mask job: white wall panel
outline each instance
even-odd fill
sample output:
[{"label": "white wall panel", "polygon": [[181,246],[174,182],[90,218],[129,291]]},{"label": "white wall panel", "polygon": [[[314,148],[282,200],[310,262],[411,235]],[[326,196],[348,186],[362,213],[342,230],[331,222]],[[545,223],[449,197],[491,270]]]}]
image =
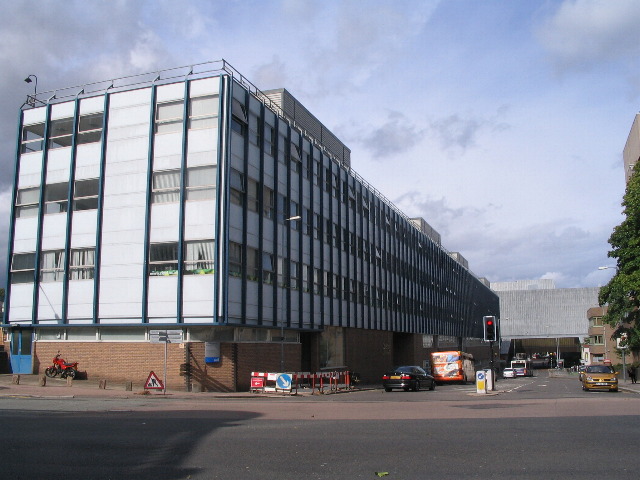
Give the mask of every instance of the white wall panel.
[{"label": "white wall panel", "polygon": [[[183,305],[183,316],[213,316],[214,287],[213,287],[214,275],[185,275],[183,281],[183,296],[184,300]],[[184,322],[190,322],[186,318]]]},{"label": "white wall panel", "polygon": [[42,152],[34,152],[27,154],[22,154],[20,157],[19,186],[20,188],[28,186],[35,186],[40,184],[41,173],[42,169]]},{"label": "white wall panel", "polygon": [[130,139],[110,142],[108,142],[107,157],[107,174],[114,164],[127,164],[131,162],[140,161],[144,160],[144,165],[146,170],[146,163],[148,148],[148,142],[146,137],[139,137]]},{"label": "white wall panel", "polygon": [[38,221],[37,217],[29,217],[27,218],[16,218],[14,238],[14,252],[35,252]]},{"label": "white wall panel", "polygon": [[155,172],[166,170],[173,170],[181,168],[181,154],[176,154],[174,155],[166,156],[164,155],[160,156],[156,156],[153,161],[153,168]]},{"label": "white wall panel", "polygon": [[210,94],[215,94],[219,92],[220,77],[213,77],[199,80],[195,80],[190,82],[190,97],[205,95]]},{"label": "white wall panel", "polygon": [[180,159],[182,152],[182,131],[177,132],[167,133],[156,135],[154,138],[154,156],[167,156],[178,155]]},{"label": "white wall panel", "polygon": [[51,115],[50,117],[52,120],[64,118],[73,117],[75,112],[75,102],[71,101],[70,102],[66,102],[54,104],[51,109]]},{"label": "white wall panel", "polygon": [[42,250],[63,249],[65,245],[66,231],[66,213],[45,215],[43,221],[42,246]]},{"label": "white wall panel", "polygon": [[131,317],[136,318],[140,321],[141,310],[142,284],[140,278],[135,279],[117,278],[104,278],[103,275],[100,285],[100,317],[123,318]]},{"label": "white wall panel", "polygon": [[78,174],[80,169],[91,167],[95,169],[95,172],[92,177],[84,176],[80,178],[92,178],[98,176],[101,152],[101,145],[100,141],[95,143],[82,144],[77,146],[76,155],[76,178],[79,178]]},{"label": "white wall panel", "polygon": [[55,183],[66,182],[69,180],[69,175],[71,155],[71,148],[68,147],[50,150],[49,152],[47,164],[47,178],[46,182],[49,184]]},{"label": "white wall panel", "polygon": [[151,97],[151,89],[149,87],[136,90],[115,93],[110,96],[110,109],[115,109],[121,107],[128,107],[143,104],[149,104]]},{"label": "white wall panel", "polygon": [[23,110],[23,125],[27,125],[44,122],[46,117],[46,107],[39,107],[27,110]]},{"label": "white wall panel", "polygon": [[41,282],[40,285],[38,312],[38,319],[62,319],[62,298],[63,282]]},{"label": "white wall panel", "polygon": [[96,236],[97,210],[88,210],[84,211],[77,211],[73,213],[72,235],[71,244],[72,248],[81,247],[95,246]]},{"label": "white wall panel", "polygon": [[181,83],[176,83],[158,86],[157,91],[157,102],[159,103],[174,100],[184,99],[185,85],[182,81]]},{"label": "white wall panel", "polygon": [[104,96],[98,96],[94,97],[83,98],[80,102],[80,109],[79,107],[80,114],[94,113],[103,111],[104,107]]},{"label": "white wall panel", "polygon": [[68,297],[69,298],[67,316],[70,318],[92,318],[93,312],[93,294],[94,284],[93,280],[74,280],[69,282]]},{"label": "white wall panel", "polygon": [[[124,277],[139,277],[141,274],[144,255],[144,250],[141,242],[136,243],[124,240],[129,238],[123,235],[119,235],[112,231],[108,237],[103,237],[103,242],[101,251],[102,257],[101,262],[103,273],[109,268],[117,268],[121,272],[120,275]],[[120,238],[119,242],[107,241],[114,238]],[[117,272],[113,272],[114,277],[118,275]]]},{"label": "white wall panel", "polygon": [[179,207],[177,203],[157,204],[152,205],[151,214],[151,221],[150,242],[173,242],[178,241]]},{"label": "white wall panel", "polygon": [[31,320],[32,314],[33,291],[34,287],[33,283],[26,284],[12,284],[10,293],[11,297],[10,303],[11,307],[11,320],[12,322],[24,320]]},{"label": "white wall panel", "polygon": [[164,277],[149,277],[148,313],[149,317],[171,317],[175,320],[177,313],[177,276],[168,276]]},{"label": "white wall panel", "polygon": [[187,202],[185,206],[185,240],[198,239],[211,239],[215,238],[215,200],[206,200],[204,201],[197,201]]}]

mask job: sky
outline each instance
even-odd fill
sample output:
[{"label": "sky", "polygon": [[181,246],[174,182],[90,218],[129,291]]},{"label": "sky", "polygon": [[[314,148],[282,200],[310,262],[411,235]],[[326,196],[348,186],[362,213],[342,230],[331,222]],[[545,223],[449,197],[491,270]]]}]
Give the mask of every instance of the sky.
[{"label": "sky", "polygon": [[4,2],[0,25],[0,285],[5,286],[11,190],[20,107],[36,85],[23,82],[28,75],[36,75],[40,92],[181,66],[224,59],[260,89],[285,88],[350,148],[352,168],[409,217],[422,217],[441,234],[443,247],[465,257],[473,274],[495,282],[546,278],[561,288],[597,287],[606,284],[614,271],[597,268],[616,264],[607,256],[612,229],[623,220],[621,203],[625,188],[622,152],[640,102],[640,2],[633,0],[308,0],[64,0],[20,0]]}]

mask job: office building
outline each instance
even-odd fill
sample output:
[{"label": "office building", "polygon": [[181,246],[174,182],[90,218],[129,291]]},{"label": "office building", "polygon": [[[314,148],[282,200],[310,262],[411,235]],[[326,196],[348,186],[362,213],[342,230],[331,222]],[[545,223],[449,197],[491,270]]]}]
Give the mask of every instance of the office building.
[{"label": "office building", "polygon": [[149,371],[162,369],[164,332],[169,330],[168,382],[188,389],[196,383],[208,390],[246,390],[252,371],[310,371],[343,367],[359,371],[364,380],[377,381],[382,371],[395,363],[422,363],[429,351],[448,341],[460,345],[482,337],[482,316],[499,314],[498,296],[440,245],[439,236],[423,219],[410,219],[352,169],[351,151],[285,89],[262,92],[224,61],[219,61],[32,95],[21,109],[10,236],[8,281],[4,325],[11,346],[13,370],[40,372],[56,351],[77,362],[90,378],[143,381]]}]

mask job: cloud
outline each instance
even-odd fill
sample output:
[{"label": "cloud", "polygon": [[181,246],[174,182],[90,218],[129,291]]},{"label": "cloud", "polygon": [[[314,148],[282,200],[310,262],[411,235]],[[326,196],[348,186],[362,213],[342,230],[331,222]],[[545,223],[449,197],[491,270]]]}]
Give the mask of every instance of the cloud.
[{"label": "cloud", "polygon": [[565,0],[553,14],[538,25],[536,32],[538,39],[551,55],[553,61],[559,71],[586,70],[621,59],[635,60],[640,52],[640,3],[635,0]]},{"label": "cloud", "polygon": [[372,152],[373,157],[377,159],[386,158],[406,152],[420,142],[426,131],[418,127],[414,124],[402,113],[395,111],[388,112],[386,122],[368,133],[360,140],[364,148]]},{"label": "cloud", "polygon": [[601,284],[603,275],[597,274],[597,267],[606,263],[606,252],[601,247],[610,233],[605,230],[590,230],[573,224],[568,218],[548,221],[533,222],[520,226],[513,226],[495,223],[496,214],[502,209],[497,205],[453,207],[447,198],[435,199],[424,193],[414,191],[398,197],[394,203],[411,217],[422,217],[442,236],[442,245],[446,250],[458,252],[468,260],[470,269],[493,282],[527,279],[553,278],[559,288],[583,286],[593,286],[594,282]]}]

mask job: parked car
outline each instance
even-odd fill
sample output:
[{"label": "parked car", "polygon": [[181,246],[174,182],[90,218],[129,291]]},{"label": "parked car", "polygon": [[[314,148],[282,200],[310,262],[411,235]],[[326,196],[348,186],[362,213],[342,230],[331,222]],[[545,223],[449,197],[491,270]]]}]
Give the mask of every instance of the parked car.
[{"label": "parked car", "polygon": [[515,369],[511,368],[505,368],[503,371],[503,378],[516,378],[516,373]]},{"label": "parked car", "polygon": [[590,365],[586,367],[582,377],[582,389],[586,391],[595,390],[601,390],[618,391],[618,381],[617,374],[611,365]]},{"label": "parked car", "polygon": [[400,389],[418,391],[422,388],[429,388],[429,390],[434,390],[436,385],[434,378],[419,366],[399,366],[388,372],[383,375],[382,380],[383,386],[386,392],[389,392],[393,389]]}]

